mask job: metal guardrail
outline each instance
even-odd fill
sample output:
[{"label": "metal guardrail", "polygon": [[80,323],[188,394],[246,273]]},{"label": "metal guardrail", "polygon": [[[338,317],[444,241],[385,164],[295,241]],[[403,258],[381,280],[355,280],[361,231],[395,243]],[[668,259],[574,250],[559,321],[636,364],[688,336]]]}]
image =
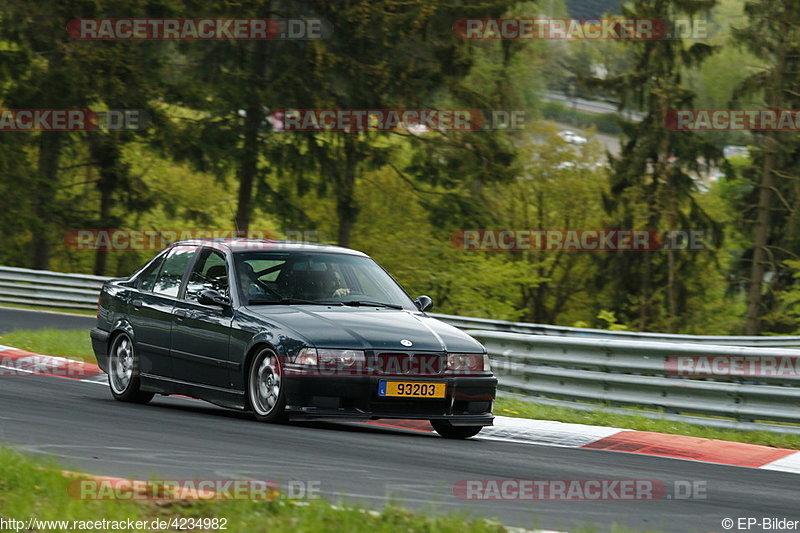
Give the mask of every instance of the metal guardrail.
[{"label": "metal guardrail", "polygon": [[[470,329],[519,333],[523,334],[663,342],[707,344],[732,346],[783,347],[800,346],[800,336],[710,336],[605,330],[508,321],[430,313],[429,315],[464,330]],[[96,307],[97,293],[108,277],[0,266],[0,302],[20,303],[35,306],[51,306],[67,308],[92,309]]]},{"label": "metal guardrail", "polygon": [[623,340],[633,340],[657,342],[706,344],[732,346],[775,347],[800,347],[800,336],[728,336],[690,335],[626,331],[617,331],[549,325],[532,323],[516,322],[450,315],[429,313],[429,315],[464,330],[473,329],[508,332],[535,335],[563,336],[585,338],[599,338]]},{"label": "metal guardrail", "polygon": [[37,306],[46,306],[79,309],[95,309],[99,292],[106,277],[81,274],[75,274],[11,267],[0,267],[0,302],[5,302]]},{"label": "metal guardrail", "polygon": [[[667,364],[669,357],[745,357],[749,360],[766,357],[776,359],[784,357],[797,364],[800,360],[800,350],[711,345],[561,337],[475,330],[467,330],[469,334],[484,344],[489,353],[502,390],[524,394],[529,397],[593,403],[616,407],[635,407],[661,411],[674,415],[696,415],[686,422],[697,423],[697,415],[724,417],[743,422],[772,421],[800,424],[800,372],[784,372],[782,376],[690,378],[672,375]],[[767,423],[761,429],[771,429]]]},{"label": "metal guardrail", "polygon": [[[433,314],[437,318],[462,329],[483,343],[489,351],[502,391],[524,394],[528,399],[542,403],[570,406],[579,409],[638,407],[651,410],[636,413],[646,416],[719,426],[731,421],[741,428],[800,433],[800,426],[778,425],[761,421],[800,423],[800,371],[779,377],[738,378],[734,377],[690,378],[673,376],[667,369],[667,358],[678,356],[736,356],[752,358],[785,356],[800,362],[800,351],[777,347],[800,345],[800,336],[782,337],[737,337],[681,335],[588,329]],[[0,302],[94,310],[99,291],[106,277],[7,267],[0,267]]]},{"label": "metal guardrail", "polygon": [[625,110],[620,113],[618,105],[610,102],[602,101],[570,96],[554,91],[549,91],[542,96],[543,100],[550,102],[556,102],[561,104],[568,108],[572,108],[586,113],[597,114],[604,114],[613,113],[623,115],[625,118],[640,121],[646,116],[645,113],[633,110]]}]

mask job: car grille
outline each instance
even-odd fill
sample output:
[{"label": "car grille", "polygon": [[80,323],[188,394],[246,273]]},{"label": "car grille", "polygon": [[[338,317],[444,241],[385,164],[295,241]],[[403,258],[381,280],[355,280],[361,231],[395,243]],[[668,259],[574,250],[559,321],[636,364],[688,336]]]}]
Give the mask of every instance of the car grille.
[{"label": "car grille", "polygon": [[438,376],[444,373],[446,360],[443,354],[389,352],[391,353],[380,353],[374,356],[372,360],[372,370],[374,375],[397,376]]}]

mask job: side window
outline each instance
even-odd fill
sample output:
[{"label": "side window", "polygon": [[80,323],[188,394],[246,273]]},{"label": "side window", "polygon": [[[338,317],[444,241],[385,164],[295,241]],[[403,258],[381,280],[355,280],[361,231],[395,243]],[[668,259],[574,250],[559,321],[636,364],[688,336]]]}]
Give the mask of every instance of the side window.
[{"label": "side window", "polygon": [[229,285],[227,268],[225,257],[221,252],[207,248],[204,248],[201,252],[187,283],[187,287],[185,299],[196,301],[197,297],[202,290],[212,289],[227,295]]},{"label": "side window", "polygon": [[187,246],[178,246],[171,251],[164,261],[163,267],[153,289],[154,293],[175,297],[178,295],[182,279],[185,272],[195,250],[195,247]]},{"label": "side window", "polygon": [[138,282],[138,288],[142,291],[151,291],[153,288],[158,274],[164,259],[163,256],[152,262],[140,275]]}]

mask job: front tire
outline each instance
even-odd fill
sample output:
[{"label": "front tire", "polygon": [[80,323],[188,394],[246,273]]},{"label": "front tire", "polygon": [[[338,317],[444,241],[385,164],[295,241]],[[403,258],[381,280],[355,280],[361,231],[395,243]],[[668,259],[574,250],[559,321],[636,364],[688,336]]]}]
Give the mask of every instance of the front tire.
[{"label": "front tire", "polygon": [[123,333],[115,337],[109,353],[108,370],[109,385],[113,396],[116,400],[126,402],[144,404],[148,403],[154,397],[154,393],[140,391],[139,361],[134,348],[133,342],[127,334]]},{"label": "front tire", "polygon": [[281,363],[276,353],[268,348],[262,348],[254,357],[248,373],[248,406],[253,411],[255,419],[260,422],[272,423],[285,421],[285,393],[283,383],[283,376]]},{"label": "front tire", "polygon": [[431,420],[430,422],[436,432],[442,437],[449,439],[464,439],[472,437],[478,434],[483,428],[483,426],[454,426],[449,421],[440,419],[438,420]]}]

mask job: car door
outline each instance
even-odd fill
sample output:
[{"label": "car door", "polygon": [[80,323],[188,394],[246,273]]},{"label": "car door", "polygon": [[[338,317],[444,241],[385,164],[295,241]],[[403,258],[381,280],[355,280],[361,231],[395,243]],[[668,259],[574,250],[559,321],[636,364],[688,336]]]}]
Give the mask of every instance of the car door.
[{"label": "car door", "polygon": [[225,307],[202,305],[197,300],[200,291],[207,289],[216,290],[226,295],[230,295],[228,274],[230,269],[224,253],[216,249],[206,247],[201,249],[188,277],[183,297],[177,301],[172,313],[171,334],[171,355],[175,376],[179,380],[221,388],[230,388],[230,370],[239,366],[230,362],[228,355],[231,325],[234,313],[230,306]]},{"label": "car door", "polygon": [[139,354],[142,373],[165,377],[174,377],[174,371],[170,356],[170,345],[172,312],[184,278],[196,247],[183,245],[172,248],[161,263],[151,287],[147,286],[152,273],[143,272],[142,283],[147,290],[139,290],[131,302],[131,320],[134,330],[135,344]]}]

